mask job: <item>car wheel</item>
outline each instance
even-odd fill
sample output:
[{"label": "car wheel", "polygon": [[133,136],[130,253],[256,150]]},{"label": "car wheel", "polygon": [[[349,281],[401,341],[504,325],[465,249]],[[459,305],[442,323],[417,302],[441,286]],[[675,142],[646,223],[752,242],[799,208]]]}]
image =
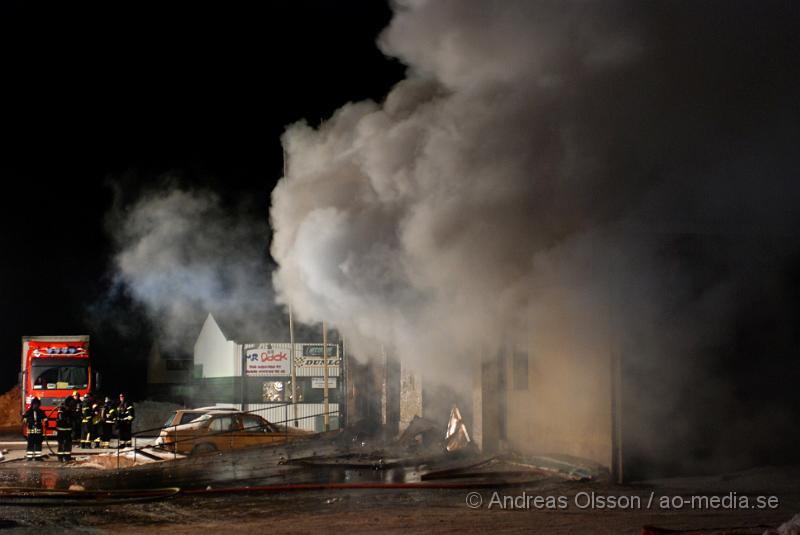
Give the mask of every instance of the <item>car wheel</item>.
[{"label": "car wheel", "polygon": [[217,447],[212,444],[208,443],[202,443],[204,444],[199,444],[194,447],[191,452],[191,456],[198,455],[208,453],[212,453],[217,451]]}]

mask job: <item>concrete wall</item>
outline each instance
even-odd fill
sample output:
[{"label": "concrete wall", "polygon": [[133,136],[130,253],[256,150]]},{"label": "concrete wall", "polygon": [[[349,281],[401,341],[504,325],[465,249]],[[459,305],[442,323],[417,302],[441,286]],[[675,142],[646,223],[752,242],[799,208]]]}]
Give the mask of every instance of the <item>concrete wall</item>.
[{"label": "concrete wall", "polygon": [[488,453],[509,449],[525,454],[568,454],[594,461],[608,467],[612,465],[611,365],[609,356],[601,352],[564,342],[564,351],[548,351],[533,344],[515,346],[487,352],[473,369],[474,374],[472,435],[478,445]]},{"label": "concrete wall", "polygon": [[569,454],[588,459],[610,467],[612,459],[611,380],[610,360],[601,356],[582,356],[529,353],[528,390],[509,389],[507,401],[507,437],[509,446],[519,451],[532,454],[547,453]]},{"label": "concrete wall", "polygon": [[482,357],[480,362],[475,366],[474,371],[476,378],[474,383],[475,387],[472,424],[472,438],[485,454],[494,454],[505,448],[505,433],[501,427],[501,421],[507,417],[506,413],[501,410],[501,405],[505,402],[506,392],[499,388],[498,381],[499,376],[496,359],[486,357]]},{"label": "concrete wall", "polygon": [[422,408],[422,375],[401,364],[400,383],[400,417],[399,428],[401,432],[408,426],[415,416],[423,417]]}]

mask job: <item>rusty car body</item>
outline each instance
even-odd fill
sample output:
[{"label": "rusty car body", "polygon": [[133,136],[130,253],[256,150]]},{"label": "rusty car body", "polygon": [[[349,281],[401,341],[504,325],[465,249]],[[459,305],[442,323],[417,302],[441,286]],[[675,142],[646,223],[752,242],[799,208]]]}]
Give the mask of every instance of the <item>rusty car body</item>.
[{"label": "rusty car body", "polygon": [[178,410],[161,431],[156,444],[169,451],[190,455],[243,448],[282,444],[299,439],[313,436],[314,432],[287,426],[280,426],[270,422],[258,415],[229,409],[210,409]]}]

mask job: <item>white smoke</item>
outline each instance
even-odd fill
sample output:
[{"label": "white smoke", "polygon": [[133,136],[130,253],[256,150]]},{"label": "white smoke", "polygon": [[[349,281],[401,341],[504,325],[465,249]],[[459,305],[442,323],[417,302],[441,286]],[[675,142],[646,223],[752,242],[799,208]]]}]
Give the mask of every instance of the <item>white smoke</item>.
[{"label": "white smoke", "polygon": [[[615,351],[632,358],[633,374],[671,359],[677,368],[648,394],[659,399],[658,415],[669,419],[679,408],[678,389],[707,388],[710,407],[718,410],[732,387],[722,381],[710,381],[702,357],[730,339],[733,317],[754,292],[748,273],[766,257],[780,263],[796,248],[796,240],[761,240],[795,224],[796,187],[791,187],[791,133],[796,123],[785,115],[793,94],[792,74],[776,81],[767,68],[794,72],[780,36],[791,35],[791,24],[780,25],[780,15],[763,12],[777,38],[765,40],[745,9],[720,22],[713,7],[682,3],[409,0],[395,3],[395,17],[378,42],[383,51],[409,65],[409,75],[380,103],[362,102],[345,105],[317,129],[302,123],[291,126],[283,136],[289,170],[272,193],[273,256],[280,266],[273,277],[279,300],[293,305],[304,321],[328,320],[344,334],[357,354],[368,355],[383,343],[410,365],[449,374],[470,367],[463,359],[504,342],[533,345],[541,353],[567,353],[589,359]],[[685,435],[675,419],[677,441]],[[712,33],[705,24],[717,19]]]},{"label": "white smoke", "polygon": [[128,207],[119,206],[110,216],[113,220],[110,225],[117,249],[114,259],[115,287],[126,292],[142,306],[157,331],[157,338],[168,354],[189,354],[207,313],[211,312],[237,331],[225,333],[229,336],[250,336],[254,340],[284,333],[274,331],[275,315],[270,316],[274,303],[265,248],[266,222],[261,225],[227,212],[216,194],[208,191],[184,189],[171,185],[143,195]]}]

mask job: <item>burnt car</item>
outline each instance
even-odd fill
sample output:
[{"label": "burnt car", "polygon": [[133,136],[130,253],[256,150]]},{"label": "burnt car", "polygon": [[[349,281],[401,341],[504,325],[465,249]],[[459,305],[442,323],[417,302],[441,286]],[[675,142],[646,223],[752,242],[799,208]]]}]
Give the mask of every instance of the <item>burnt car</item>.
[{"label": "burnt car", "polygon": [[157,440],[156,445],[177,453],[193,455],[203,453],[251,447],[279,444],[315,435],[310,431],[274,424],[257,415],[229,409],[196,409],[177,411],[166,424]]},{"label": "burnt car", "polygon": [[210,412],[219,411],[230,412],[235,409],[215,406],[190,409],[179,409],[175,411],[170,415],[162,426],[162,430],[154,443],[155,446],[163,446],[167,428],[181,426],[189,423],[195,420],[201,416]]},{"label": "burnt car", "polygon": [[181,409],[177,410],[170,415],[162,427],[165,429],[169,427],[186,424],[209,412],[220,411],[230,412],[232,409],[217,407],[201,407],[203,408],[187,409]]}]

